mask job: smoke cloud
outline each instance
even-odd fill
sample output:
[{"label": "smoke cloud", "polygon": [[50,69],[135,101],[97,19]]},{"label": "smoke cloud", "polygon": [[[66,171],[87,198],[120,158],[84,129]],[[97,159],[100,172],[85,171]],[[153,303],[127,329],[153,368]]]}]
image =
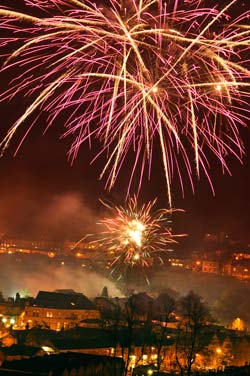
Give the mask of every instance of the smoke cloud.
[{"label": "smoke cloud", "polygon": [[224,325],[228,324],[237,317],[239,317],[244,320],[248,327],[250,328],[250,300],[247,298],[250,294],[250,285],[242,282],[231,277],[220,276],[204,273],[194,273],[187,270],[177,271],[179,270],[168,269],[167,271],[155,273],[153,277],[152,275],[150,288],[151,292],[160,292],[167,288],[177,291],[181,295],[186,295],[191,290],[200,295],[207,303],[218,322]]},{"label": "smoke cloud", "polygon": [[95,297],[101,294],[103,287],[107,285],[109,296],[118,297],[122,295],[120,290],[115,285],[113,282],[97,273],[88,271],[79,265],[67,265],[67,260],[65,260],[65,265],[48,264],[47,258],[36,256],[27,256],[21,259],[13,254],[4,261],[4,268],[1,269],[0,276],[0,288],[5,296],[15,296],[16,292],[27,289],[31,296],[35,297],[39,290],[52,291],[59,289],[71,289],[82,293],[88,297]]},{"label": "smoke cloud", "polygon": [[69,239],[77,240],[87,233],[97,232],[97,214],[86,203],[86,201],[80,193],[74,192],[68,192],[60,194],[45,196],[38,199],[34,196],[34,192],[27,190],[21,191],[17,194],[14,192],[6,196],[0,207],[0,232],[7,235],[5,236],[21,237],[29,239],[39,239],[43,238],[48,239],[64,240]]}]

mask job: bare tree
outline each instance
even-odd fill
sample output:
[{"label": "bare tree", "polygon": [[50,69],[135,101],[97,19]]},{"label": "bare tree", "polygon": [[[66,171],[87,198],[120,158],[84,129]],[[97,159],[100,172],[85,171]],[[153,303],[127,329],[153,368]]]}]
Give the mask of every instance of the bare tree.
[{"label": "bare tree", "polygon": [[132,294],[128,299],[125,306],[125,312],[127,332],[126,338],[127,350],[127,358],[125,362],[125,376],[128,372],[128,369],[131,355],[134,343],[136,338],[135,331],[135,327],[140,326],[143,322],[144,326],[144,340],[143,340],[141,356],[143,355],[148,338],[148,335],[151,330],[151,310],[153,299],[149,297],[146,293],[140,293],[136,294]]},{"label": "bare tree", "polygon": [[153,299],[145,293],[139,293],[137,294],[133,294],[125,301],[122,299],[111,300],[107,298],[103,298],[99,299],[99,306],[102,316],[103,328],[111,334],[114,351],[112,356],[116,357],[118,354],[117,350],[119,345],[121,348],[122,354],[125,361],[125,375],[127,374],[129,367],[134,345],[139,337],[142,344],[141,349],[141,356],[139,357],[137,362],[139,362],[145,352],[147,344],[152,336],[152,317],[151,313],[152,311]]},{"label": "bare tree", "polygon": [[196,355],[201,348],[201,337],[202,331],[210,319],[210,315],[209,310],[207,306],[202,300],[200,296],[191,291],[187,295],[179,300],[179,307],[180,321],[177,333],[176,344],[176,360],[178,365],[180,369],[181,375],[185,375],[190,376],[192,373],[192,366],[195,361]]},{"label": "bare tree", "polygon": [[[120,343],[120,335],[119,331],[124,321],[124,316],[122,312],[121,304],[120,303],[120,299],[118,298],[111,300],[107,297],[101,297],[101,305],[99,301],[99,308],[101,313],[102,323],[102,328],[104,329],[109,333],[112,340],[112,346],[114,350],[113,353],[113,357],[116,358],[117,356],[117,350]],[[116,364],[114,361],[114,376],[116,375]]]},{"label": "bare tree", "polygon": [[166,342],[166,340],[168,329],[168,324],[174,315],[174,311],[176,307],[176,300],[167,292],[165,292],[160,294],[157,298],[155,304],[156,312],[156,317],[160,323],[154,328],[155,340],[155,345],[157,349],[157,374],[158,376],[160,371],[162,360],[162,351],[163,347]]}]

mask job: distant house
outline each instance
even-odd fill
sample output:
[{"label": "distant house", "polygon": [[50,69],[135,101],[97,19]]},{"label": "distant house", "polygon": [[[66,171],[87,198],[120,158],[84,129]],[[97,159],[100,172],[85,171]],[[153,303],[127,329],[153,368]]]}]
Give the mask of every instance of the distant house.
[{"label": "distant house", "polygon": [[219,262],[217,261],[207,260],[203,260],[202,263],[202,269],[201,271],[205,273],[219,274]]},{"label": "distant house", "polygon": [[7,299],[9,300],[0,302],[0,315],[4,321],[6,327],[10,327],[11,325],[15,325],[22,311],[22,307],[13,300],[15,299]]},{"label": "distant house", "polygon": [[100,319],[100,312],[96,307],[87,297],[80,293],[76,293],[73,291],[55,292],[39,291],[38,295],[31,305],[27,305],[23,314],[20,319],[21,321],[20,325],[30,328],[34,327],[49,328],[53,330],[60,330],[67,329],[82,325],[84,320],[84,326],[87,326],[88,320],[96,320]]},{"label": "distant house", "polygon": [[232,262],[231,273],[232,276],[236,278],[241,280],[248,281],[250,280],[250,260],[246,258],[245,259],[241,259],[238,261],[236,261]]}]

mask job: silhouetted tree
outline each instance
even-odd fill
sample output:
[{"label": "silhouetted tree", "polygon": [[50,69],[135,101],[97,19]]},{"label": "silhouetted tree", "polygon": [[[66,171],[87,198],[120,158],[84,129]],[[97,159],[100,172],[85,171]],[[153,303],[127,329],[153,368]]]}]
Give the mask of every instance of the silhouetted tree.
[{"label": "silhouetted tree", "polygon": [[249,362],[250,356],[250,343],[248,338],[246,337],[242,337],[244,338],[238,338],[236,344],[234,354],[234,364],[238,366],[242,366]]},{"label": "silhouetted tree", "polygon": [[102,291],[101,296],[101,297],[106,298],[110,297],[109,296],[108,293],[108,289],[105,285]]},{"label": "silhouetted tree", "polygon": [[2,291],[0,291],[0,302],[4,302],[5,301]]},{"label": "silhouetted tree", "polygon": [[168,328],[167,325],[173,316],[174,311],[176,307],[176,301],[169,293],[165,292],[159,295],[156,300],[155,305],[156,313],[156,317],[160,324],[156,326],[158,327],[154,327],[154,331],[155,345],[157,349],[157,374],[158,376],[160,371],[162,360],[162,349],[166,340]]},{"label": "silhouetted tree", "polygon": [[190,376],[192,372],[192,366],[195,361],[196,355],[201,349],[201,344],[200,340],[201,338],[202,330],[205,326],[210,318],[209,310],[206,304],[202,300],[200,296],[191,291],[187,295],[179,300],[180,323],[178,328],[176,342],[176,360],[180,370],[182,376],[185,370],[187,376]]},{"label": "silhouetted tree", "polygon": [[231,339],[227,336],[223,342],[222,347],[222,355],[224,364],[227,364],[225,365],[230,366],[232,362],[233,358],[233,345]]},{"label": "silhouetted tree", "polygon": [[[135,326],[142,322],[147,323],[146,332],[148,327],[151,323],[150,313],[153,299],[145,293],[139,293],[137,294],[132,294],[128,299],[125,305],[125,309],[126,327],[127,331],[126,336],[127,358],[125,362],[125,375],[127,375],[130,359],[130,357],[132,350],[135,338],[133,333]],[[144,346],[142,346],[142,354],[144,350]],[[145,326],[144,329],[145,332]],[[145,346],[145,340],[144,343]]]},{"label": "silhouetted tree", "polygon": [[221,365],[221,361],[220,352],[221,344],[216,334],[214,334],[211,339],[208,345],[204,350],[205,360],[205,361],[212,369],[216,369]]},{"label": "silhouetted tree", "polygon": [[[101,326],[104,328],[110,333],[112,340],[112,345],[114,349],[113,355],[115,359],[116,355],[117,357],[117,349],[119,345],[120,337],[120,329],[125,319],[122,310],[119,298],[115,298],[117,299],[111,301],[111,300],[107,298],[103,298],[103,303],[101,307],[100,308],[102,320],[103,325]],[[116,375],[116,366],[114,362],[114,375]]]}]

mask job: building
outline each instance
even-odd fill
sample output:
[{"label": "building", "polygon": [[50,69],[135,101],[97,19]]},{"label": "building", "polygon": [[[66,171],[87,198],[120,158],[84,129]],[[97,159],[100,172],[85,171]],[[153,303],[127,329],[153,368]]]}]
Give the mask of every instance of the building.
[{"label": "building", "polygon": [[250,280],[250,260],[248,259],[242,259],[238,261],[234,261],[232,264],[231,271],[231,275],[236,278],[241,280],[248,281]]},{"label": "building", "polygon": [[[16,299],[10,298],[7,300],[2,299],[0,302],[0,323],[4,325],[6,329],[7,328],[14,327],[17,322],[20,315],[23,309],[24,303],[23,305],[24,301],[25,300],[21,299],[19,294],[17,294]],[[17,298],[19,295],[19,301]]]},{"label": "building", "polygon": [[204,260],[202,262],[202,267],[201,271],[205,273],[219,274],[220,270],[219,267],[219,263],[218,261]]},{"label": "building", "polygon": [[33,303],[26,306],[23,313],[20,317],[20,321],[19,325],[22,327],[31,328],[35,326],[43,328],[49,328],[53,330],[60,330],[67,329],[81,325],[81,321],[86,327],[88,321],[84,320],[96,320],[100,319],[100,312],[95,306],[87,297],[80,293],[77,293],[72,290],[63,290],[55,292],[40,291]]},{"label": "building", "polygon": [[0,253],[17,253],[40,254],[48,254],[49,251],[54,252],[60,254],[63,250],[63,246],[62,242],[41,239],[39,240],[29,240],[21,239],[7,238],[3,237],[0,241]]},{"label": "building", "polygon": [[250,254],[249,250],[245,250],[247,251],[235,252],[234,251],[233,257],[234,255],[234,259],[237,261],[238,260],[250,260]]}]

